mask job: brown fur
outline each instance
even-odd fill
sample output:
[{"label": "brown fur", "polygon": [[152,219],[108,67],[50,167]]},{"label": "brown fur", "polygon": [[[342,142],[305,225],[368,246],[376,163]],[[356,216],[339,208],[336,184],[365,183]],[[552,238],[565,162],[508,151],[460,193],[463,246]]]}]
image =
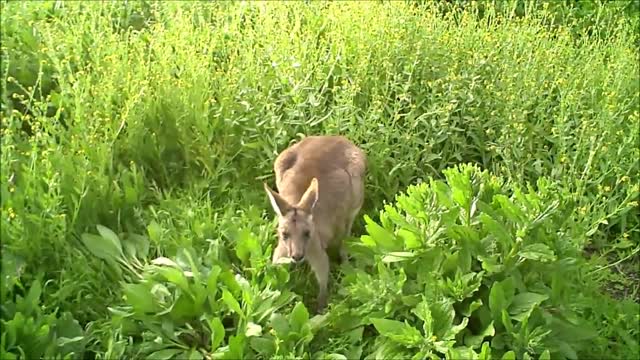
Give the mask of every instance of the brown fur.
[{"label": "brown fur", "polygon": [[350,236],[352,225],[363,204],[364,196],[364,181],[367,163],[365,153],[343,136],[309,136],[285,150],[275,159],[274,168],[278,193],[264,185],[274,210],[278,216],[278,243],[273,255],[273,263],[284,257],[289,257],[297,261],[307,261],[316,275],[319,287],[318,302],[318,311],[323,310],[327,303],[327,290],[329,271],[328,247],[336,247],[340,249],[341,261],[347,259],[343,243],[344,238]]}]

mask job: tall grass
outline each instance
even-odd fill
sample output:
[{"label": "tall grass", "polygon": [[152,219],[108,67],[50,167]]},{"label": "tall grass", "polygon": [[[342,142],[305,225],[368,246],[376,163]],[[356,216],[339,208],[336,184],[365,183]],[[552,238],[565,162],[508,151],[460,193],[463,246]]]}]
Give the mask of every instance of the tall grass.
[{"label": "tall grass", "polygon": [[[1,163],[3,275],[6,297],[18,294],[41,273],[46,281],[41,302],[47,311],[70,311],[82,326],[109,318],[106,307],[120,300],[119,274],[99,260],[89,256],[78,236],[100,224],[121,232],[152,233],[152,254],[173,256],[181,246],[203,250],[215,239],[233,246],[232,230],[249,226],[247,219],[266,223],[271,215],[260,182],[271,181],[271,163],[279,151],[306,134],[344,134],[363,147],[369,158],[365,212],[375,219],[381,207],[409,185],[441,176],[444,169],[463,162],[472,162],[511,182],[534,187],[543,176],[566,202],[566,242],[626,257],[636,253],[640,244],[638,193],[640,105],[636,18],[615,17],[615,8],[599,7],[594,19],[609,19],[599,36],[577,33],[573,22],[550,25],[559,13],[541,9],[513,19],[485,3],[482,18],[474,5],[464,11],[439,12],[434,4],[415,5],[399,2],[342,2],[320,3],[288,2],[146,2],[136,3],[44,2],[2,2],[2,146]],[[96,340],[97,353],[106,346]],[[355,232],[364,230],[360,219]]]}]

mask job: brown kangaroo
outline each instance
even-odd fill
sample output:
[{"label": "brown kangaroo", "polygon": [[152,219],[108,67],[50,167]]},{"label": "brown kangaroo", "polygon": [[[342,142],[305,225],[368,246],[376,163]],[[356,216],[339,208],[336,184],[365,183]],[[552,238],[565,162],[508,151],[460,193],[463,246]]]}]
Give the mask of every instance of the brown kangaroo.
[{"label": "brown kangaroo", "polygon": [[317,303],[317,312],[322,312],[327,304],[327,289],[329,274],[329,258],[327,252],[328,247],[339,248],[340,261],[346,261],[347,255],[342,241],[351,234],[352,225],[362,206],[364,198],[364,181],[367,164],[366,154],[344,136],[309,136],[280,153],[274,163],[276,185],[279,193],[274,192],[265,182],[264,186],[273,208],[278,217],[278,244],[274,251],[272,261],[275,263],[284,258],[289,258],[296,262],[306,260],[315,274],[319,288]]}]

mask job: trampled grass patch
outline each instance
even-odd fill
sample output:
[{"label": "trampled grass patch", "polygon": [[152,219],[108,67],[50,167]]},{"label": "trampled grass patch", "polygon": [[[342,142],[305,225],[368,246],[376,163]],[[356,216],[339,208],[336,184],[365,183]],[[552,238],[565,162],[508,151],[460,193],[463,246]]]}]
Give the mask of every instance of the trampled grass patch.
[{"label": "trampled grass patch", "polygon": [[[168,2],[106,3],[52,2],[2,2],[1,130],[2,358],[70,357],[75,358],[381,358],[636,358],[640,339],[638,293],[640,122],[637,6],[631,1],[569,6],[548,2],[462,3],[458,5],[393,2]],[[261,182],[273,182],[272,162],[279,151],[306,134],[343,134],[362,147],[369,158],[365,207],[349,242],[354,261],[334,270],[329,311],[322,317],[309,312],[316,284],[304,268],[269,264],[276,233]]]}]

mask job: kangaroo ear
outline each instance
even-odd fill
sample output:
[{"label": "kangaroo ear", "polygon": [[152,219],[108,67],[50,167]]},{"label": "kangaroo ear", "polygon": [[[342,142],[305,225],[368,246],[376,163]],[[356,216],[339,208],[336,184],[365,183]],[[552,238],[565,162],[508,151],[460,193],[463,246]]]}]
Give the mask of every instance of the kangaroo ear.
[{"label": "kangaroo ear", "polygon": [[315,207],[318,199],[318,182],[316,178],[313,178],[309,186],[303,195],[297,206],[307,212],[311,213]]},{"label": "kangaroo ear", "polygon": [[265,190],[266,191],[272,206],[277,215],[280,217],[287,213],[290,208],[290,206],[285,199],[282,198],[279,194],[275,192],[265,183],[263,183]]}]

